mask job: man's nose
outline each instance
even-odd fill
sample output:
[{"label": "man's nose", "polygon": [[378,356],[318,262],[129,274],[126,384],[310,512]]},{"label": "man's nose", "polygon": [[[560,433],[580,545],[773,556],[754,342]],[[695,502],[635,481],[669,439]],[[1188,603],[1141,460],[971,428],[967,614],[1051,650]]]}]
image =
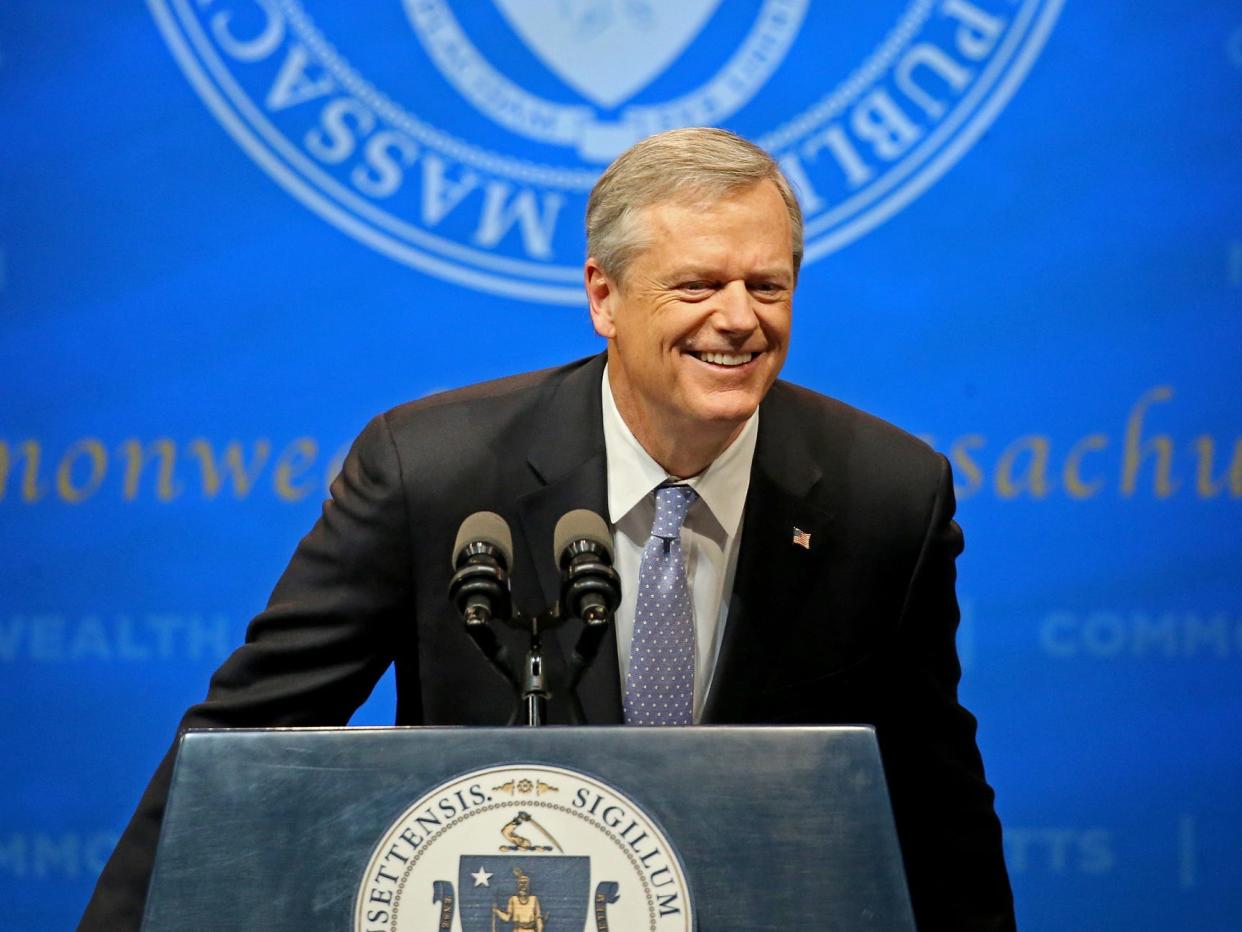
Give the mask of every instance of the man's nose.
[{"label": "man's nose", "polygon": [[718,292],[715,312],[713,316],[713,322],[722,332],[737,333],[748,333],[757,327],[758,319],[754,309],[752,297],[744,281],[738,280],[730,282]]}]

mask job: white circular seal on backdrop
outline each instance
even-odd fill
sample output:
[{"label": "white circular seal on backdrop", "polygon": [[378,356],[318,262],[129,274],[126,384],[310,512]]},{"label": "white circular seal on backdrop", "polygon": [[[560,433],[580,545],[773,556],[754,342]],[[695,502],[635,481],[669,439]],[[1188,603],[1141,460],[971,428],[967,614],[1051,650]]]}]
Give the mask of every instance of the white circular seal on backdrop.
[{"label": "white circular seal on backdrop", "polygon": [[556,3],[395,0],[360,7],[321,0],[147,0],[153,16],[183,72],[222,125],[253,159],[294,197],[344,232],[397,261],[472,289],[539,302],[580,305],[585,197],[604,166],[625,147],[655,132],[684,125],[721,125],[753,139],[776,157],[799,193],[806,217],[806,261],[814,261],[862,236],[901,210],[957,162],[996,118],[1028,72],[1056,22],[1064,0],[852,0],[815,6],[808,0],[680,0],[562,0]]},{"label": "white circular seal on backdrop", "polygon": [[690,891],[680,858],[659,826],[638,804],[612,787],[582,772],[544,765],[503,765],[466,773],[420,796],[389,828],[376,846],[360,880],[354,911],[353,932],[418,932],[430,928],[466,932],[505,932],[528,929],[555,932],[623,930],[627,932],[691,932],[695,927]]}]

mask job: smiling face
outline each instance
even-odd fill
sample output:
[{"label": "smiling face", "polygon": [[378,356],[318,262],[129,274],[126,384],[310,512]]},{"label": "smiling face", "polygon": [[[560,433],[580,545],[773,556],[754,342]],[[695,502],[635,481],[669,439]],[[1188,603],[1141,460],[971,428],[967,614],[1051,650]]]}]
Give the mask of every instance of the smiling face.
[{"label": "smiling face", "polygon": [[631,260],[620,284],[590,258],[586,265],[586,282],[594,329],[608,340],[610,385],[620,413],[638,440],[663,467],[677,475],[692,475],[685,468],[703,469],[736,436],[777,377],[787,354],[795,279],[789,211],[773,183],[767,180],[705,203],[670,201],[645,207],[636,216],[648,245]]}]

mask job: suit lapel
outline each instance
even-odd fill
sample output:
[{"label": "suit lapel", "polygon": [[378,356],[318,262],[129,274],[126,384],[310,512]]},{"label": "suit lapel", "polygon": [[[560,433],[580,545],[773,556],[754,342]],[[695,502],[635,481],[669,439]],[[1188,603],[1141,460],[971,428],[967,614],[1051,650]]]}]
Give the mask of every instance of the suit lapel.
[{"label": "suit lapel", "polygon": [[[555,523],[569,510],[586,507],[607,519],[607,471],[601,411],[601,380],[605,358],[601,355],[572,372],[555,387],[534,430],[526,462],[539,486],[518,500],[518,512],[528,563],[523,571],[539,581],[542,605],[522,606],[526,610],[553,604],[559,596],[560,577],[552,551]],[[615,634],[611,626],[595,662],[581,681],[578,691],[587,721],[595,725],[622,721],[620,685]],[[580,624],[570,624],[548,633],[544,640],[548,676],[553,683],[559,682],[580,631]],[[554,720],[569,718],[565,696],[554,698]]]},{"label": "suit lapel", "polygon": [[[833,544],[833,514],[816,502],[822,481],[821,468],[809,452],[796,422],[784,423],[780,407],[766,400],[760,414],[759,431],[743,522],[741,545],[721,646],[704,715],[704,722],[731,722],[753,720],[756,699],[792,684],[822,674],[819,655],[801,636],[807,625],[831,625],[832,619],[823,619],[822,601],[830,581]],[[797,531],[810,535],[805,546],[794,539]]]}]

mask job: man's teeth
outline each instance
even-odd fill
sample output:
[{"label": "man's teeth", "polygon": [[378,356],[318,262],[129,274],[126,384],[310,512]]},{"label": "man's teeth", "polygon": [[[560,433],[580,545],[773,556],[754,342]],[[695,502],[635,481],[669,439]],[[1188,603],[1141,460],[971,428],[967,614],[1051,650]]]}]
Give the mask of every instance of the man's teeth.
[{"label": "man's teeth", "polygon": [[742,365],[749,362],[754,357],[755,353],[742,353],[738,354],[707,352],[703,352],[696,355],[703,361],[719,365],[734,366]]}]

